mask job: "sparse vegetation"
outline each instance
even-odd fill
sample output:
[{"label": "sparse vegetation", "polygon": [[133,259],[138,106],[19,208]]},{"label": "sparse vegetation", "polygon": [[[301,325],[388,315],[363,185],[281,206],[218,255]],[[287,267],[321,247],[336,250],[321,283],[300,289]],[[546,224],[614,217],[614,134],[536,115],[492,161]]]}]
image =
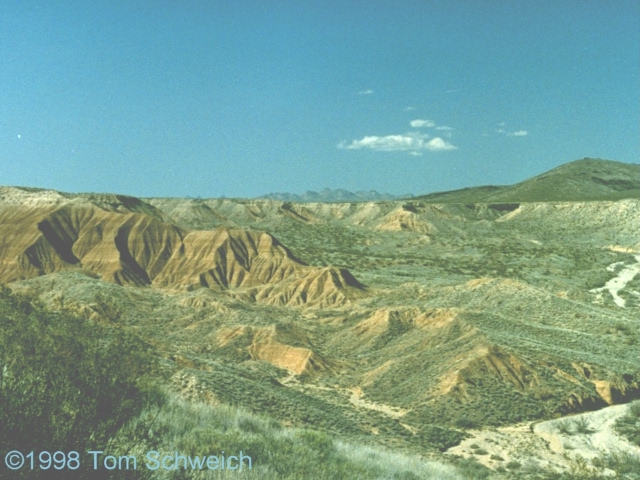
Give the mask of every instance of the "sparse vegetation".
[{"label": "sparse vegetation", "polygon": [[562,419],[556,422],[556,428],[558,432],[565,435],[588,434],[593,433],[593,431],[585,417],[581,416],[579,417]]},{"label": "sparse vegetation", "polygon": [[615,427],[617,431],[635,445],[640,447],[640,400],[636,400],[629,405],[627,413],[616,421]]},{"label": "sparse vegetation", "polygon": [[[166,405],[153,407],[141,415],[142,420],[149,417],[155,418],[152,439],[157,451],[179,451],[186,455],[197,456],[218,455],[222,452],[241,452],[251,458],[252,470],[245,469],[242,478],[257,479],[296,479],[303,478],[336,479],[438,478],[444,480],[461,480],[465,478],[453,467],[443,463],[424,461],[380,449],[338,441],[327,434],[314,430],[285,428],[265,417],[260,417],[230,406],[212,406],[199,402],[187,402],[171,395]],[[185,476],[177,472],[165,472],[165,476],[154,476],[154,478],[228,478],[197,473]],[[147,443],[138,443],[132,453],[141,457],[150,447]],[[134,420],[121,433],[126,434],[138,426]],[[236,478],[234,473],[229,478]]]},{"label": "sparse vegetation", "polygon": [[640,477],[640,456],[627,453],[613,453],[611,454],[604,454],[589,461],[578,455],[571,460],[568,469],[561,471],[547,468],[538,472],[533,478],[543,480],[605,480],[614,479],[635,480]]},{"label": "sparse vegetation", "polygon": [[456,458],[453,463],[465,480],[483,480],[489,478],[492,471],[480,463],[474,458]]}]

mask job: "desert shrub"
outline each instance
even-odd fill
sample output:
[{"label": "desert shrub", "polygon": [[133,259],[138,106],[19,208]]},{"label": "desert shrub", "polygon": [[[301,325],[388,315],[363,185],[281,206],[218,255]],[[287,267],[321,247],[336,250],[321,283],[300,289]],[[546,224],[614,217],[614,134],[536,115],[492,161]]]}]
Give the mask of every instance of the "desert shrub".
[{"label": "desert shrub", "polygon": [[460,417],[462,418],[458,418],[455,422],[455,426],[460,428],[469,429],[473,429],[478,428],[478,424],[476,421],[469,419],[465,417]]},{"label": "desert shrub", "polygon": [[595,467],[611,469],[618,474],[627,474],[636,473],[640,478],[640,456],[629,453],[609,453],[596,458],[591,462]]},{"label": "desert shrub", "polygon": [[563,419],[556,422],[556,428],[558,432],[567,435],[584,434],[588,434],[593,433],[593,429],[590,426],[588,420],[582,416],[580,417],[567,419]]},{"label": "desert shrub", "polygon": [[[0,451],[17,450],[27,452],[32,450],[73,451],[84,452],[93,448],[103,449],[126,422],[140,414],[146,404],[161,402],[162,396],[155,388],[148,375],[154,364],[147,345],[138,338],[118,328],[108,328],[72,316],[50,313],[26,301],[15,298],[6,288],[1,288],[0,296]],[[38,478],[38,472],[24,472],[30,478]],[[45,478],[56,478],[52,471]]]},{"label": "desert shrub", "polygon": [[562,420],[557,421],[555,426],[558,433],[561,433],[567,435],[571,435],[573,434],[571,422],[570,421],[566,419],[562,419]]},{"label": "desert shrub", "polygon": [[254,418],[250,417],[243,417],[238,420],[238,428],[244,432],[253,433],[260,433],[265,431],[268,427],[266,423],[262,421],[259,421]]},{"label": "desert shrub", "polygon": [[454,465],[465,480],[482,480],[490,477],[491,470],[486,467],[473,458],[463,458],[459,457],[454,460]]},{"label": "desert shrub", "polygon": [[453,429],[436,425],[426,425],[418,435],[418,438],[425,447],[436,449],[443,451],[458,444],[468,436],[467,434]]},{"label": "desert shrub", "polygon": [[613,477],[603,474],[601,468],[592,466],[582,457],[579,456],[573,459],[568,469],[561,472],[548,468],[538,472],[540,480],[603,480],[613,478],[618,478],[617,476]]},{"label": "desert shrub", "polygon": [[574,458],[566,471],[560,472],[548,468],[540,472],[538,478],[542,480],[594,480],[623,479],[632,480],[640,478],[640,456],[628,453],[608,453],[592,459],[590,463],[581,456]]},{"label": "desert shrub", "polygon": [[119,322],[122,317],[123,313],[122,309],[114,299],[105,295],[99,293],[95,295],[95,309],[97,313],[107,320],[114,323]]},{"label": "desert shrub", "polygon": [[505,466],[507,469],[512,470],[516,470],[521,468],[522,466],[522,464],[520,462],[512,460],[513,461],[509,461]]},{"label": "desert shrub", "polygon": [[636,400],[629,405],[627,413],[616,421],[615,426],[616,431],[622,435],[635,445],[640,446],[640,401]]},{"label": "desert shrub", "polygon": [[593,433],[593,429],[590,426],[587,419],[583,416],[577,418],[572,420],[573,431],[577,434],[588,434]]}]

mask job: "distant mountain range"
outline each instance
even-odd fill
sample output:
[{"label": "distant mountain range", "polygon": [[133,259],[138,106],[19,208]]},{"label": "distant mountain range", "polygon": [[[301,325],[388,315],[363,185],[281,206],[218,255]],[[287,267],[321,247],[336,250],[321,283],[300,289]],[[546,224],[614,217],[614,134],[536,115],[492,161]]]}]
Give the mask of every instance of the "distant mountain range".
[{"label": "distant mountain range", "polygon": [[513,185],[501,186],[483,186],[466,188],[452,191],[438,192],[416,197],[413,199],[432,203],[497,203],[520,202],[577,201],[616,200],[628,198],[640,198],[640,165],[606,160],[585,158],[562,165],[542,174]]},{"label": "distant mountain range", "polygon": [[270,193],[257,198],[304,203],[317,202],[352,202],[412,199],[430,203],[499,203],[522,202],[617,200],[627,198],[640,198],[640,165],[600,159],[583,158],[560,166],[542,174],[512,185],[496,186],[492,185],[472,187],[449,191],[438,192],[417,196],[409,194],[396,196],[391,194],[381,193],[374,190],[368,191],[352,192],[342,189],[333,190],[326,188],[320,192],[310,191],[299,195],[290,193]]},{"label": "distant mountain range", "polygon": [[308,191],[302,194],[282,193],[270,193],[257,198],[260,198],[303,203],[320,202],[350,202],[395,200],[413,198],[412,194],[399,195],[395,195],[384,193],[380,193],[374,190],[368,191],[351,192],[343,189],[338,189],[334,190],[327,188],[319,192],[313,191]]}]

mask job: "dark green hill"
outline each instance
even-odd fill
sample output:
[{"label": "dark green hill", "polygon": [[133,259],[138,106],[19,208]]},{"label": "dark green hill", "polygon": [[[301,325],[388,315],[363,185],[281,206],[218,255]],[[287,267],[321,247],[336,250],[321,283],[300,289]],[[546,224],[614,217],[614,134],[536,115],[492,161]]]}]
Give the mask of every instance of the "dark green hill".
[{"label": "dark green hill", "polygon": [[439,192],[418,197],[414,199],[433,203],[495,203],[518,202],[572,201],[617,200],[627,198],[640,198],[640,165],[597,159],[586,158],[565,164],[542,174],[510,186],[483,186],[445,192]]}]

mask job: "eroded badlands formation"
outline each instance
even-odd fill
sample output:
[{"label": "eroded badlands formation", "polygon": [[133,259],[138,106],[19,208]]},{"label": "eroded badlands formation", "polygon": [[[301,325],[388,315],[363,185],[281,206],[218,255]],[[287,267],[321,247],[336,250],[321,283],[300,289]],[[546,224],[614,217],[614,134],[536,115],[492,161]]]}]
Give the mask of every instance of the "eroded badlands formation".
[{"label": "eroded badlands formation", "polygon": [[195,288],[232,289],[244,299],[277,305],[311,304],[324,306],[345,304],[353,296],[362,295],[363,287],[346,269],[310,267],[298,259],[269,233],[223,227],[205,231],[192,231],[167,223],[162,213],[136,199],[119,196],[97,196],[93,198],[67,198],[55,192],[49,192],[41,197],[5,188],[2,196],[22,197],[23,202],[6,202],[0,210],[0,282],[6,283],[67,270],[81,271],[120,285],[145,286],[190,290]]}]

